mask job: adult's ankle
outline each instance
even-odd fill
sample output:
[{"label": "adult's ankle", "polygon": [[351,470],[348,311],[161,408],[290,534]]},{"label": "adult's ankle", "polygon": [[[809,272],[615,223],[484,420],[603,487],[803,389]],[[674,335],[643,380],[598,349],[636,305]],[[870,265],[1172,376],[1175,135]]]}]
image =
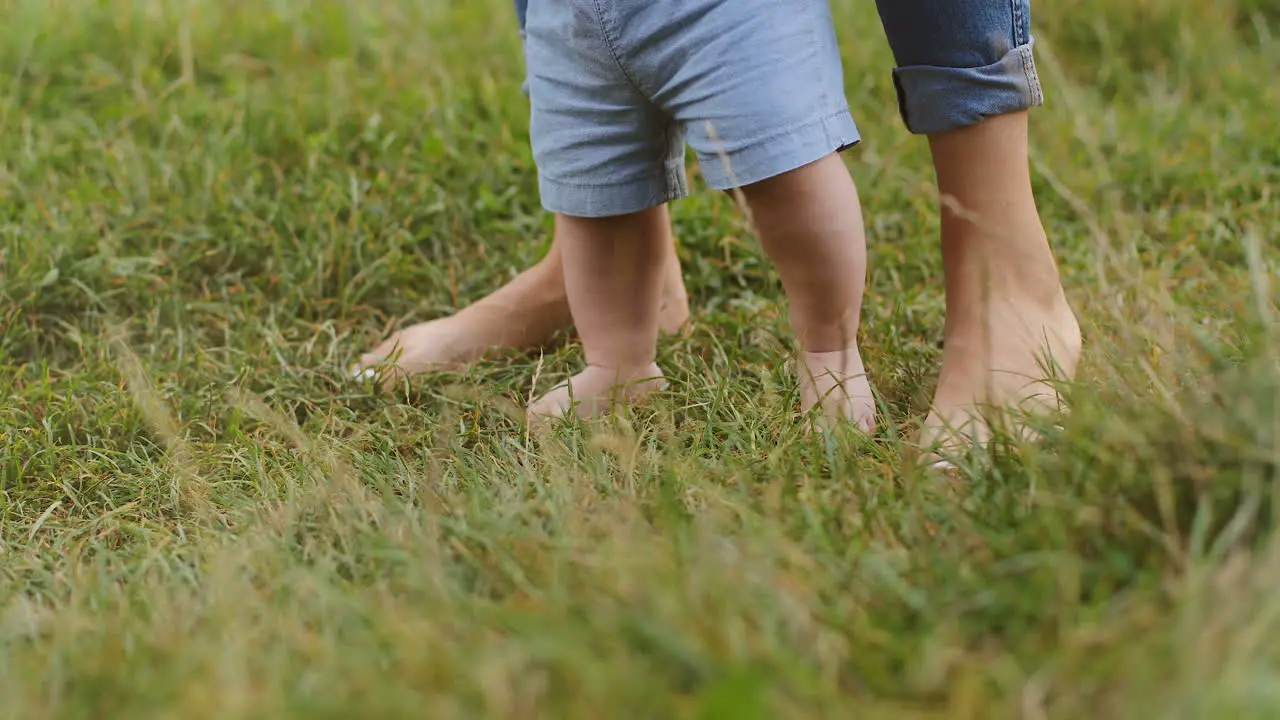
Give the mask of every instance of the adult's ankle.
[{"label": "adult's ankle", "polygon": [[[971,235],[967,238],[957,239],[957,248],[948,254],[956,266],[948,272],[948,296],[956,289],[963,295],[978,293],[993,301],[1007,298],[1022,303],[1029,303],[1041,309],[1049,309],[1062,302],[1063,295],[1061,274],[1043,229],[1037,224],[1022,230],[1016,235],[1001,237]],[[949,287],[953,284],[967,287]]]}]

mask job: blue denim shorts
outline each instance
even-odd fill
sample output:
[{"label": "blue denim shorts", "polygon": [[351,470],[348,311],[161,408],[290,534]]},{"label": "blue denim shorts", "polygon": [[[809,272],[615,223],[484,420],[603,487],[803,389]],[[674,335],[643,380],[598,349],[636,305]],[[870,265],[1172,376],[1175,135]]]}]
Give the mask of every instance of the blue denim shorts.
[{"label": "blue denim shorts", "polygon": [[526,54],[531,115],[530,131],[543,205],[550,211],[578,217],[615,216],[650,208],[688,194],[684,158],[686,142],[697,154],[702,174],[710,188],[722,190],[749,185],[798,168],[855,144],[860,139],[845,98],[843,73],[828,0],[530,0],[526,17]]},{"label": "blue denim shorts", "polygon": [[[1034,64],[1030,0],[876,0],[884,30],[898,65],[894,72],[901,115],[909,131],[919,134],[942,133],[974,125],[989,117],[1027,109],[1044,104],[1043,90]],[[522,32],[525,24],[529,0],[513,0]]]}]

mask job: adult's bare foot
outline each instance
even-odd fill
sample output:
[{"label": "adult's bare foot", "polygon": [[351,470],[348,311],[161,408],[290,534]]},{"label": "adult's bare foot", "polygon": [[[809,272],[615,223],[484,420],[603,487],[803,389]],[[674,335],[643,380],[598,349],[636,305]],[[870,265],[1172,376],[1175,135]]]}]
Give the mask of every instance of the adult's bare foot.
[{"label": "adult's bare foot", "polygon": [[414,325],[395,333],[361,357],[353,372],[364,378],[381,378],[387,387],[404,378],[429,370],[456,367],[475,361],[491,351],[521,349],[546,343],[561,329],[572,324],[565,296],[559,255],[553,245],[552,251],[540,262],[491,294],[464,308],[454,315]]},{"label": "adult's bare foot", "polygon": [[[363,355],[352,371],[357,377],[382,379],[384,387],[390,387],[405,377],[432,370],[461,367],[492,353],[530,349],[548,344],[556,333],[572,326],[558,244],[553,244],[547,256],[537,264],[494,292],[450,316],[416,324],[397,332]],[[663,296],[659,322],[661,332],[677,334],[689,318],[688,297],[672,242],[668,242],[670,253],[664,269]]]},{"label": "adult's bare foot", "polygon": [[922,447],[933,448],[933,460],[973,445],[986,443],[991,438],[991,424],[1003,410],[1014,410],[1016,415],[1049,416],[1063,409],[1056,381],[1074,379],[1083,346],[1079,324],[1060,289],[1048,304],[1012,290],[1003,291],[1000,297],[990,297],[986,311],[948,320],[942,367],[932,409],[924,421],[920,439]]},{"label": "adult's bare foot", "polygon": [[991,438],[991,412],[1013,408],[1031,415],[1045,415],[1060,410],[1060,396],[1054,382],[1073,379],[1081,354],[1081,329],[1062,289],[1060,275],[1035,204],[1028,165],[1028,119],[1026,111],[992,117],[973,127],[929,137],[943,203],[941,240],[947,293],[943,359],[938,387],[920,438],[921,446],[937,448],[943,456]]}]

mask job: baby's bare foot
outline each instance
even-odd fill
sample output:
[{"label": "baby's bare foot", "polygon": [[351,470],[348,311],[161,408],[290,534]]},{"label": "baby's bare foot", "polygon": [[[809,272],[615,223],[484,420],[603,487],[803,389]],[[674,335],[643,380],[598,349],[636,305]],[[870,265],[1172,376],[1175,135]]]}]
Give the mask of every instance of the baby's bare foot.
[{"label": "baby's bare foot", "polygon": [[875,401],[858,348],[854,346],[843,350],[817,353],[805,352],[799,368],[802,410],[806,413],[820,403],[824,419],[831,424],[850,420],[863,431],[870,432],[875,429],[876,407]]},{"label": "baby's bare foot", "polygon": [[630,369],[608,368],[600,366],[589,366],[565,383],[555,388],[532,403],[528,410],[529,421],[537,423],[565,417],[572,413],[581,418],[591,418],[606,412],[616,403],[633,403],[667,386],[661,370],[656,364],[651,363],[645,366]]}]

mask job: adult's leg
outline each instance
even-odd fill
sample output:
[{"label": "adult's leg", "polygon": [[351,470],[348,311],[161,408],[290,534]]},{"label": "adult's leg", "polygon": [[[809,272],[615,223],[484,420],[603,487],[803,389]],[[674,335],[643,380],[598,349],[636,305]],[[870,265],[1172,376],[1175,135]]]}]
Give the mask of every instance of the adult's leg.
[{"label": "adult's leg", "polygon": [[899,67],[894,72],[902,114],[910,131],[928,136],[942,203],[942,248],[947,296],[943,361],[938,386],[921,438],[922,444],[957,450],[967,440],[985,441],[991,431],[983,419],[985,409],[1016,406],[1032,412],[1056,410],[1059,399],[1054,387],[1045,381],[1053,371],[1066,379],[1074,375],[1081,351],[1081,330],[1062,289],[1058,270],[1035,204],[1028,164],[1028,109],[1044,102],[1033,59],[1029,0],[877,0],[880,14]]}]

